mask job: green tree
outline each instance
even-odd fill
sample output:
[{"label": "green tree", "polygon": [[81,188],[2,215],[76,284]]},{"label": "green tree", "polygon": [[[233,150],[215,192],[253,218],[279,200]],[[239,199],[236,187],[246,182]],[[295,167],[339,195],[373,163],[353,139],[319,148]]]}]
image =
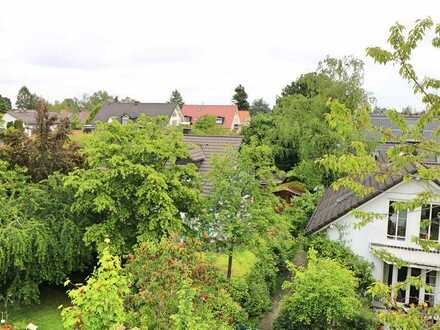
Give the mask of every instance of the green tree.
[{"label": "green tree", "polygon": [[78,145],[69,141],[69,123],[67,119],[57,123],[57,118],[49,114],[47,110],[47,103],[41,99],[36,106],[37,110],[36,127],[33,132],[33,137],[27,136],[22,129],[9,129],[3,132],[1,137],[4,143],[3,147],[0,151],[0,158],[7,161],[13,166],[18,165],[27,168],[29,174],[35,182],[45,179],[51,174],[57,171],[64,173],[68,172],[74,168],[82,166],[83,162],[83,158],[80,154]]},{"label": "green tree", "polygon": [[253,117],[254,116],[259,113],[268,113],[272,110],[271,109],[268,103],[263,100],[265,99],[262,98],[260,98],[253,101],[251,106],[250,107],[250,113]]},{"label": "green tree", "polygon": [[86,217],[78,218],[73,216],[70,211],[70,206],[72,202],[72,194],[63,188],[60,176],[55,175],[40,183],[33,183],[24,168],[12,167],[4,161],[0,161],[0,202],[2,206],[0,213],[0,264],[0,296],[9,295],[14,303],[28,304],[37,302],[39,295],[39,285],[44,282],[57,285],[61,284],[64,278],[72,272],[83,270],[90,260],[90,252],[85,247],[82,239],[87,221]]},{"label": "green tree", "polygon": [[198,181],[196,168],[193,164],[181,165],[176,160],[188,158],[187,147],[183,144],[182,133],[175,128],[167,127],[164,119],[150,118],[142,116],[136,121],[123,126],[117,123],[99,125],[84,143],[83,150],[89,167],[71,172],[64,182],[74,190],[76,199],[71,209],[74,213],[94,216],[95,224],[88,228],[85,239],[88,243],[101,242],[108,236],[119,253],[127,253],[137,242],[146,239],[158,239],[165,235],[184,229],[181,214],[185,213],[189,220],[197,213],[199,205]]},{"label": "green tree", "polygon": [[118,101],[116,97],[111,96],[107,91],[101,90],[89,95],[85,94],[81,101],[82,108],[89,113],[86,123],[90,123],[94,119],[96,115],[103,106],[104,104]]},{"label": "green tree", "polygon": [[[434,166],[430,167],[425,165],[427,159],[438,158],[440,154],[440,146],[436,137],[423,134],[424,128],[431,123],[437,123],[440,112],[439,80],[431,77],[420,79],[411,63],[413,53],[421,42],[430,36],[433,48],[440,48],[440,24],[436,24],[429,18],[418,20],[409,31],[402,25],[397,23],[391,27],[388,39],[389,50],[377,47],[367,48],[367,54],[380,64],[391,64],[397,68],[401,77],[409,82],[415,94],[420,96],[427,110],[419,115],[416,124],[408,126],[403,115],[394,110],[385,112],[391,122],[400,129],[401,134],[396,134],[388,130],[383,130],[373,127],[365,111],[352,109],[336,101],[330,102],[331,112],[328,116],[329,123],[345,138],[352,140],[352,150],[341,155],[328,155],[321,162],[326,168],[338,174],[341,178],[333,184],[334,189],[346,188],[363,197],[371,192],[371,188],[363,184],[365,178],[370,175],[377,180],[385,180],[389,177],[405,173],[407,168],[411,167],[417,170],[417,178],[422,182],[429,182],[439,177],[438,167]],[[412,307],[405,312],[396,302],[390,299],[390,292],[409,285],[422,286],[420,278],[410,278],[406,282],[398,283],[391,288],[379,283],[372,287],[371,292],[374,297],[384,301],[386,310],[378,316],[392,328],[403,329],[435,328],[431,321],[439,316],[437,308],[426,308],[422,305]],[[365,141],[352,138],[355,132],[362,129],[371,131],[371,137],[377,137],[377,141],[395,141],[399,142],[387,151],[387,163],[380,163],[367,149]],[[433,200],[437,200],[439,196],[432,190],[417,195],[412,201],[396,203],[396,209],[408,209],[412,211]],[[412,241],[418,244],[423,249],[440,249],[439,242],[427,239],[423,240],[418,237],[412,237]],[[382,260],[402,266],[405,262],[396,258],[385,251],[378,249],[373,252]],[[364,225],[377,219],[378,215],[357,211],[356,216],[359,220],[359,225]],[[404,179],[411,180],[411,176],[407,175]],[[417,141],[417,143],[408,143],[408,141]],[[431,221],[425,220],[427,226]]]},{"label": "green tree", "polygon": [[232,102],[237,106],[239,110],[248,111],[249,111],[250,106],[248,100],[248,96],[246,92],[244,87],[240,84],[235,88],[233,97],[232,98]]},{"label": "green tree", "polygon": [[11,102],[9,98],[5,97],[4,97],[0,95],[0,113],[5,113],[11,110]]},{"label": "green tree", "polygon": [[168,102],[169,103],[173,104],[180,109],[184,105],[184,101],[182,96],[178,90],[177,89],[172,91],[170,98]]},{"label": "green tree", "polygon": [[213,188],[207,199],[207,213],[205,217],[205,231],[210,234],[208,239],[216,241],[216,245],[228,255],[227,279],[231,279],[232,273],[233,253],[235,248],[248,244],[254,240],[268,228],[268,222],[267,211],[274,210],[275,204],[270,188],[266,189],[261,188],[262,180],[271,188],[272,175],[275,171],[271,151],[267,146],[257,146],[251,145],[243,148],[240,153],[231,153],[225,156],[214,159],[213,167],[208,176]]},{"label": "green tree", "polygon": [[274,324],[274,329],[278,330],[335,329],[354,329],[351,327],[347,327],[347,323],[357,317],[361,307],[361,303],[357,295],[356,291],[358,283],[356,279],[350,271],[346,269],[336,262],[329,259],[318,259],[312,249],[309,256],[307,268],[303,269],[299,268],[292,268],[293,276],[291,281],[285,282],[283,286],[288,292],[281,302],[281,310],[279,315]]},{"label": "green tree", "polygon": [[75,98],[66,98],[61,102],[57,101],[56,100],[54,104],[48,106],[49,111],[56,112],[60,112],[79,113],[81,110],[82,106],[79,99]]},{"label": "green tree", "polygon": [[[102,330],[111,329],[116,330],[121,328],[126,321],[127,315],[124,305],[124,298],[129,294],[129,281],[126,275],[122,274],[121,262],[119,258],[111,255],[109,247],[105,247],[102,251],[98,264],[98,267],[87,281],[86,285],[78,285],[76,289],[68,291],[69,298],[70,298],[73,306],[63,307],[62,314],[63,324],[66,329]],[[71,284],[68,280],[64,285]]]},{"label": "green tree", "polygon": [[27,87],[23,86],[24,87],[21,87],[18,93],[16,101],[16,107],[19,109],[35,109],[38,98],[35,94],[31,94]]}]

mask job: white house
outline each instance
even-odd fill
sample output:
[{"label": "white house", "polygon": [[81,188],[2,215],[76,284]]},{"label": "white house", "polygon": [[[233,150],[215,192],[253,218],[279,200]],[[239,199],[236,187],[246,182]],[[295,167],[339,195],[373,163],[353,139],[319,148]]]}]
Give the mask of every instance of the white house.
[{"label": "white house", "polygon": [[[440,252],[435,250],[427,252],[411,240],[414,237],[439,241],[440,207],[440,201],[433,200],[421,208],[411,211],[396,211],[393,207],[393,202],[413,200],[418,193],[429,191],[435,194],[440,194],[440,182],[427,182],[418,180],[414,168],[408,167],[407,171],[416,175],[412,182],[403,182],[402,177],[389,178],[383,183],[376,182],[373,177],[366,178],[365,184],[373,188],[373,192],[362,198],[347,190],[335,191],[330,188],[325,193],[318,205],[305,230],[309,233],[325,232],[330,239],[342,242],[349,247],[356,254],[363,257],[374,265],[374,276],[376,280],[382,281],[390,285],[404,280],[409,276],[419,276],[433,287],[433,292],[426,292],[413,286],[409,287],[397,293],[396,301],[408,304],[424,301],[431,305],[440,303]],[[372,253],[376,250],[383,250],[406,262],[407,266],[399,269],[394,264],[384,262]],[[377,219],[359,228],[354,227],[360,220],[353,215],[353,210],[360,210],[377,214]],[[421,225],[421,219],[430,219],[431,223],[428,228]]]},{"label": "white house", "polygon": [[[1,128],[7,128],[12,124],[16,122],[21,122],[23,126],[24,132],[30,137],[37,124],[37,110],[12,110],[4,114],[1,121]],[[59,114],[54,112],[49,112],[49,117],[55,116],[57,119],[51,129],[55,129],[60,122],[61,119]]]}]

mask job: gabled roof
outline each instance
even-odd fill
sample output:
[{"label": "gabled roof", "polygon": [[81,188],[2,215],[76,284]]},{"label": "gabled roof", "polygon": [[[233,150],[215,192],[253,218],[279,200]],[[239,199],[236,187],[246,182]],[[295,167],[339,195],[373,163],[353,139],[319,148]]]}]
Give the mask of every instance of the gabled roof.
[{"label": "gabled roof", "polygon": [[372,174],[366,178],[363,183],[366,186],[372,188],[372,192],[363,197],[357,195],[353,192],[344,188],[337,191],[333,190],[330,186],[325,192],[308,223],[306,229],[306,233],[312,233],[317,231],[328,225],[354,209],[360,206],[394,186],[403,181],[404,176],[415,173],[416,169],[414,165],[409,165],[398,175],[387,177],[384,182],[378,182]]},{"label": "gabled roof", "polygon": [[242,126],[246,126],[249,125],[250,119],[251,119],[249,111],[239,111],[239,115],[240,123]]},{"label": "gabled roof", "polygon": [[[37,111],[35,110],[13,110],[6,112],[10,115],[27,125],[36,125],[37,121]],[[59,123],[63,119],[62,115],[56,112],[48,112],[49,117],[56,117],[56,122]]]},{"label": "gabled roof", "polygon": [[[183,141],[188,145],[192,161],[196,163],[199,169],[199,172],[203,175],[205,175],[213,168],[211,163],[213,156],[226,154],[232,150],[237,151],[240,147],[243,138],[239,136],[208,136],[188,135],[184,135]],[[212,186],[205,176],[203,179],[203,185],[202,189],[204,194],[208,194],[211,190]]]},{"label": "gabled roof", "polygon": [[238,113],[238,109],[236,105],[194,105],[184,104],[181,109],[184,116],[192,117],[192,123],[194,123],[201,117],[206,116],[210,116],[221,117],[225,118],[223,125],[224,129],[225,128],[233,129],[233,122],[234,116]]},{"label": "gabled roof", "polygon": [[97,114],[93,122],[99,121],[106,122],[112,117],[120,117],[126,115],[133,119],[137,118],[140,114],[144,114],[150,116],[165,116],[170,117],[174,111],[176,107],[172,104],[166,103],[141,103],[137,102],[131,103],[122,103],[117,102],[113,103],[109,103],[105,104]]}]

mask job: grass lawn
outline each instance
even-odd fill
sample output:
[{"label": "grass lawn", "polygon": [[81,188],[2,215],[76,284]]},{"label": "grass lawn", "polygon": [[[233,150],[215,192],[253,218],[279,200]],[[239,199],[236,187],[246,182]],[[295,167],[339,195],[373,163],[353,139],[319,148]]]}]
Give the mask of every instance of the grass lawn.
[{"label": "grass lawn", "polygon": [[85,140],[89,138],[89,133],[86,133],[80,130],[72,130],[69,136],[71,141],[77,142],[78,144],[82,145]]},{"label": "grass lawn", "polygon": [[65,306],[70,303],[63,288],[42,288],[40,300],[40,304],[22,307],[10,308],[9,315],[10,322],[14,325],[17,330],[25,329],[26,325],[31,322],[38,326],[38,330],[63,330],[62,322],[58,306],[63,305]]},{"label": "grass lawn", "polygon": [[[247,250],[241,250],[233,253],[232,273],[232,277],[245,277],[256,262],[257,258],[251,251]],[[227,254],[219,253],[211,253],[206,256],[208,257],[218,269],[226,275],[227,274],[228,258]]]}]

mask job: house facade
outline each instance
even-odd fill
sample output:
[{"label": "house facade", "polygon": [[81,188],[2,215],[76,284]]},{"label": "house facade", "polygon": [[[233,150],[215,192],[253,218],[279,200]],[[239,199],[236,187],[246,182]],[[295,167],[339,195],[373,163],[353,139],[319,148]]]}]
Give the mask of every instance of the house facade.
[{"label": "house facade", "polygon": [[105,104],[100,110],[93,121],[92,126],[96,125],[97,121],[108,123],[115,121],[125,124],[130,120],[135,120],[142,114],[153,117],[158,116],[165,116],[168,120],[168,124],[174,126],[181,125],[184,121],[183,115],[180,109],[169,103],[143,103],[137,102],[129,103],[116,102]]},{"label": "house facade", "polygon": [[[6,128],[16,122],[20,122],[22,124],[24,131],[26,135],[31,136],[37,124],[37,110],[12,110],[14,111],[9,111],[3,115],[1,124],[2,128]],[[60,114],[53,112],[48,112],[49,116],[57,118],[54,125],[51,126],[51,129],[54,130],[62,120]]]},{"label": "house facade", "polygon": [[[226,129],[239,131],[243,126],[240,120],[240,116],[239,111],[236,105],[198,105],[184,104],[182,107],[182,111],[184,118],[185,123],[191,126],[195,124],[200,118],[207,116],[214,116],[216,119],[216,124]],[[243,119],[246,116],[242,115]]]},{"label": "house facade", "polygon": [[[351,192],[344,190],[336,192],[331,189],[327,190],[317,207],[307,226],[307,233],[313,233],[324,232],[329,239],[341,242],[347,246],[356,254],[364,258],[374,265],[374,278],[390,285],[403,281],[409,276],[420,276],[422,280],[433,287],[433,292],[425,292],[423,288],[408,287],[404,290],[400,290],[394,298],[399,302],[409,304],[424,301],[432,306],[440,303],[440,251],[424,251],[412,238],[439,240],[440,208],[440,201],[433,200],[417,210],[396,211],[392,203],[413,200],[418,194],[428,191],[435,194],[440,194],[440,186],[435,182],[426,182],[415,179],[409,182],[404,181],[400,178],[396,178],[383,184],[373,182],[370,186],[375,188],[374,192],[364,198],[355,197]],[[360,220],[354,214],[354,209],[375,214],[376,219],[363,226],[358,226]],[[382,251],[405,262],[406,266],[398,268],[396,264],[382,261],[379,256]],[[427,227],[421,222],[425,219],[429,219],[432,223]]]}]

